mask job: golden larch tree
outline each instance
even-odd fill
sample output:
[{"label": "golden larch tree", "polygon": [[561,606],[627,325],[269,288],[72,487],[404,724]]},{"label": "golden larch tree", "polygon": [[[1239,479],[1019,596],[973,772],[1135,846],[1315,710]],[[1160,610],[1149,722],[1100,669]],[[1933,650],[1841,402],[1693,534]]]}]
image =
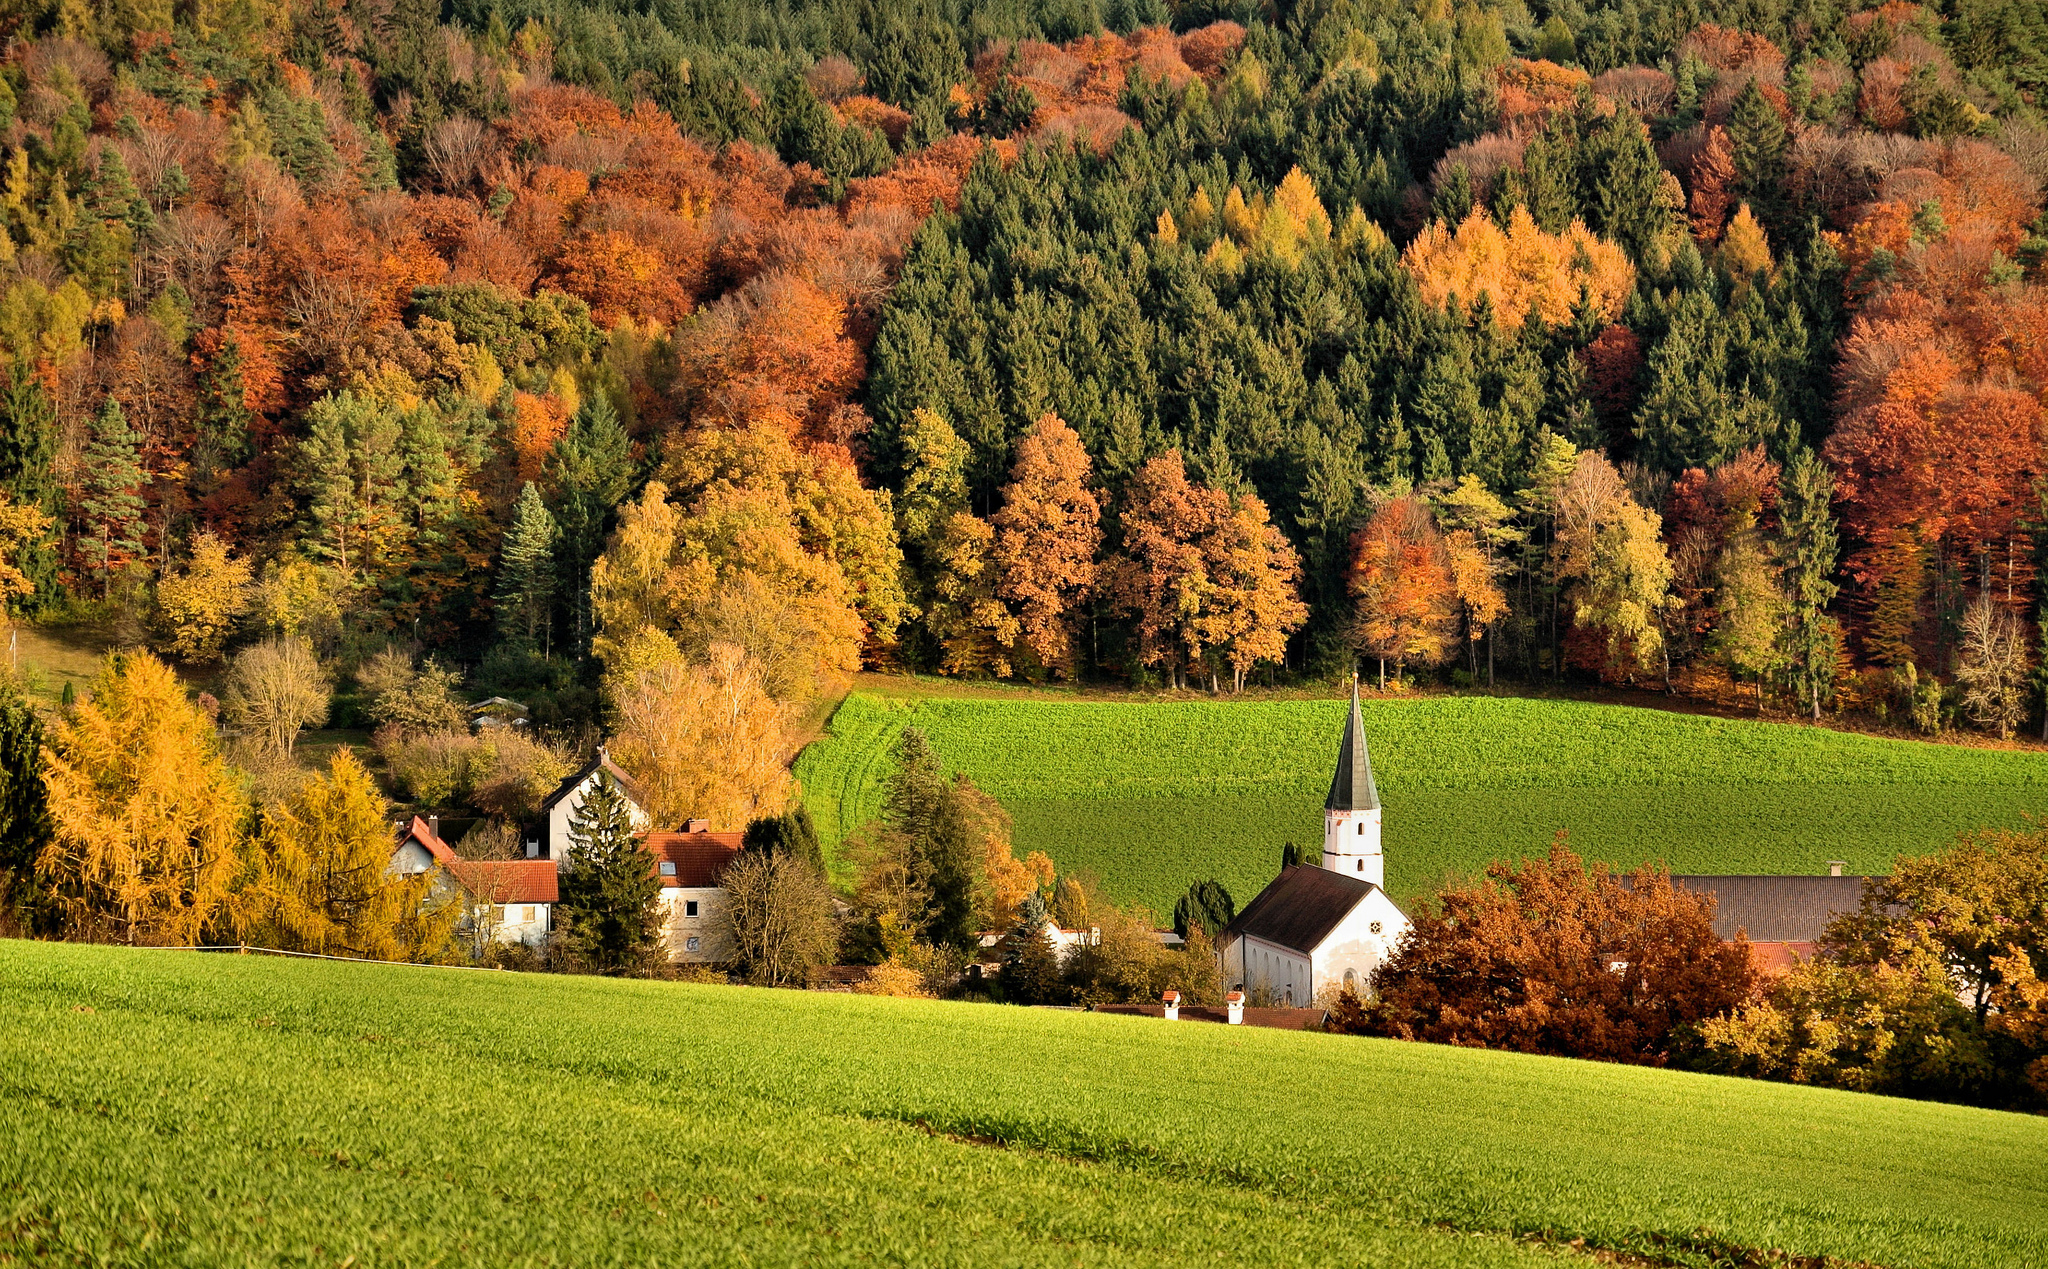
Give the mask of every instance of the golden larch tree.
[{"label": "golden larch tree", "polygon": [[55,894],[73,930],[140,944],[194,944],[218,913],[236,871],[245,803],[240,782],[217,752],[213,724],[187,696],[171,669],[151,655],[139,652],[111,655],[93,681],[85,700],[53,725],[45,756],[44,778],[56,832],[37,860],[37,873]]},{"label": "golden larch tree", "polygon": [[311,776],[279,806],[266,811],[260,835],[257,881],[235,898],[235,916],[246,938],[291,950],[391,961],[428,961],[445,951],[464,904],[446,889],[456,883],[435,870],[403,877],[392,872],[393,841],[387,803],[358,759],[345,747],[332,756],[327,773]]}]

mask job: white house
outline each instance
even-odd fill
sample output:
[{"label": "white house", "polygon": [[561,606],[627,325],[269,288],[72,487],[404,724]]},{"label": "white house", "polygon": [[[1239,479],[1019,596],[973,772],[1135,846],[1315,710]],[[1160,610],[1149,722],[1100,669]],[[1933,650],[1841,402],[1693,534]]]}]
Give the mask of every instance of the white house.
[{"label": "white house", "polygon": [[590,789],[596,785],[601,775],[609,775],[630,803],[632,821],[635,831],[646,831],[651,825],[651,818],[644,808],[645,798],[635,781],[611,762],[605,749],[601,747],[589,765],[568,777],[542,802],[537,821],[525,831],[525,849],[528,857],[555,861],[558,868],[570,849],[570,826]]},{"label": "white house", "polygon": [[727,963],[737,958],[727,893],[719,883],[720,872],[740,852],[743,832],[710,833],[708,821],[690,820],[682,832],[649,833],[644,842],[654,856],[662,887],[661,902],[667,915],[666,928],[671,961],[687,963]]},{"label": "white house", "polygon": [[552,909],[559,899],[558,872],[550,861],[529,859],[473,860],[462,858],[439,835],[438,817],[413,817],[409,825],[402,823],[390,870],[397,875],[416,875],[437,867],[469,897],[469,922],[488,924],[491,939],[503,944],[521,943],[536,947],[543,943],[552,925]]},{"label": "white house", "polygon": [[1385,892],[1381,837],[1382,819],[1355,687],[1326,808],[1322,863],[1287,867],[1221,932],[1216,945],[1224,984],[1288,1005],[1307,1006],[1348,986],[1363,996],[1410,923]]}]

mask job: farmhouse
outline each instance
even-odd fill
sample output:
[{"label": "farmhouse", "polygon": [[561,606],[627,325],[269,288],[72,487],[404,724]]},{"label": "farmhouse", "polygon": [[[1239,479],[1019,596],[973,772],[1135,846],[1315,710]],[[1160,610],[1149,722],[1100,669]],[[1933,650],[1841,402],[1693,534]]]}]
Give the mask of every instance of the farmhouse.
[{"label": "farmhouse", "polygon": [[651,827],[651,818],[644,808],[646,800],[637,783],[611,761],[606,750],[601,746],[591,763],[568,777],[542,802],[537,819],[525,832],[525,851],[529,858],[550,859],[560,863],[567,855],[570,844],[570,826],[586,795],[596,784],[601,774],[609,775],[631,805],[632,820],[636,830],[645,831]]},{"label": "farmhouse", "polygon": [[1224,981],[1273,1002],[1302,1006],[1347,987],[1362,994],[1410,923],[1385,892],[1381,838],[1382,819],[1355,685],[1326,807],[1322,864],[1287,867],[1220,934],[1216,948]]},{"label": "farmhouse", "polygon": [[741,850],[743,832],[710,832],[708,820],[690,820],[682,831],[648,833],[644,844],[655,857],[662,888],[660,899],[666,914],[665,926],[671,961],[698,963],[724,963],[735,959],[734,937],[727,892],[718,882],[721,871]]},{"label": "farmhouse", "polygon": [[1830,876],[1765,875],[1673,875],[1672,883],[1688,890],[1712,895],[1716,901],[1714,932],[1726,942],[1744,933],[1750,941],[1753,958],[1762,972],[1773,976],[1790,970],[1797,961],[1812,957],[1824,930],[1835,917],[1858,910],[1866,877],[1843,874],[1841,864],[1831,864]]},{"label": "farmhouse", "polygon": [[474,927],[489,926],[489,937],[502,944],[520,943],[536,947],[543,943],[552,925],[552,908],[559,900],[558,871],[548,860],[470,860],[462,857],[440,837],[438,817],[413,816],[409,824],[402,822],[390,870],[399,875],[416,875],[437,866],[469,897],[468,923]]}]

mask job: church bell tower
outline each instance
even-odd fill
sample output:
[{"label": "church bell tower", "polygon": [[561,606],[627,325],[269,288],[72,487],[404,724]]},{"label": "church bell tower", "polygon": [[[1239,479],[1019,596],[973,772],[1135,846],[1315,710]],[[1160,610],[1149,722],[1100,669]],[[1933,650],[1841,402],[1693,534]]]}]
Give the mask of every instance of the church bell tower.
[{"label": "church bell tower", "polygon": [[1381,842],[1382,810],[1376,790],[1362,724],[1357,687],[1354,680],[1350,709],[1325,810],[1325,833],[1321,866],[1384,888],[1384,861]]}]

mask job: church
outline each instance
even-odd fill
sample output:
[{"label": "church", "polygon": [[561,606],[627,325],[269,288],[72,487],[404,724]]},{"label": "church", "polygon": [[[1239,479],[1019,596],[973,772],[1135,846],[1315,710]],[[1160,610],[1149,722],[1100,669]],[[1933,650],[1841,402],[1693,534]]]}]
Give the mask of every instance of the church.
[{"label": "church", "polygon": [[1355,684],[1326,807],[1321,863],[1288,867],[1238,914],[1216,940],[1224,984],[1278,1005],[1307,1006],[1349,987],[1363,997],[1374,973],[1389,957],[1410,922],[1384,891],[1384,858],[1381,839],[1382,818]]}]

